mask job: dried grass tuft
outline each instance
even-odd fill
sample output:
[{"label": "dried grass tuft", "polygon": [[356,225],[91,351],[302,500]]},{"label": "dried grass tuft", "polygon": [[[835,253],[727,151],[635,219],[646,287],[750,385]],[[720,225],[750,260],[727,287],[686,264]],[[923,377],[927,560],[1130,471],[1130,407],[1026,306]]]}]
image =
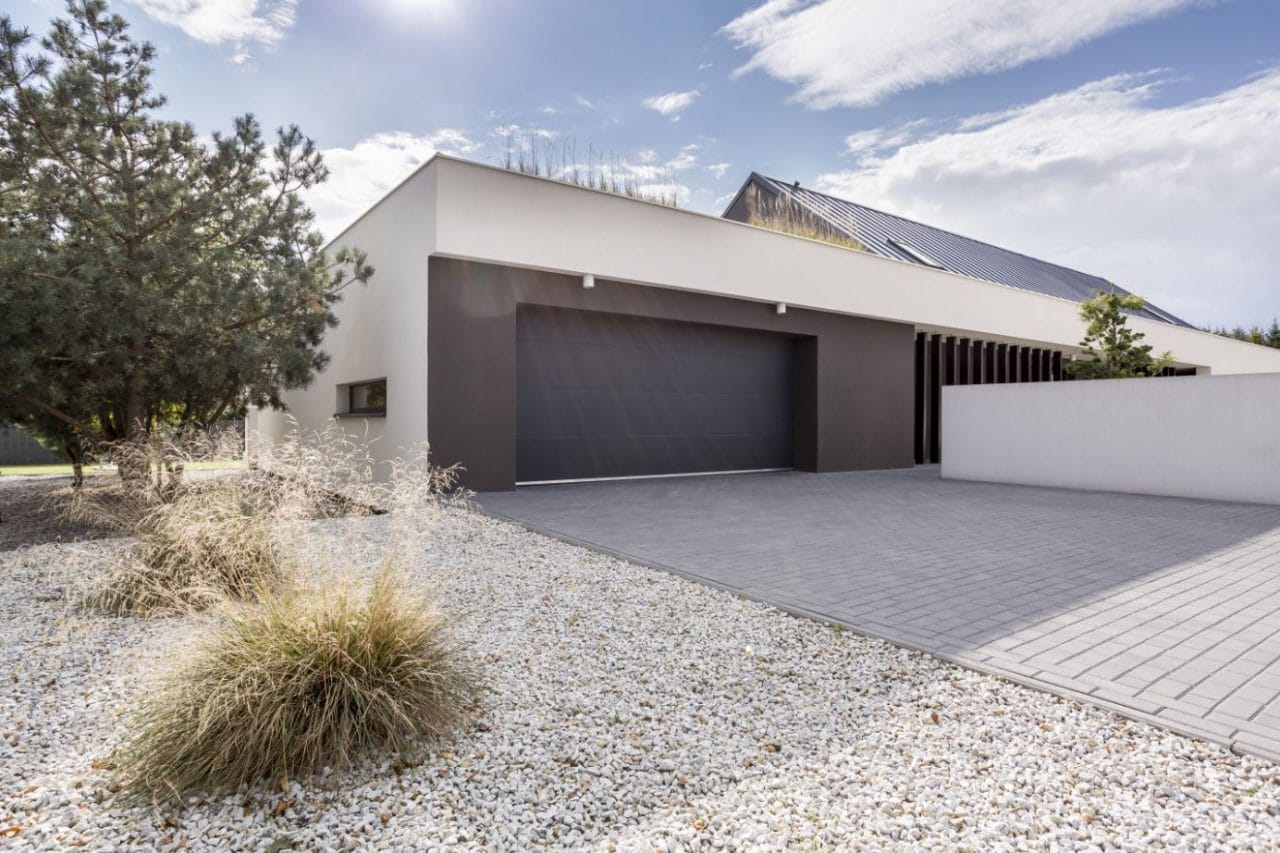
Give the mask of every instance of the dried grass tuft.
[{"label": "dried grass tuft", "polygon": [[669,165],[660,166],[648,162],[632,163],[628,158],[587,146],[584,157],[580,158],[575,139],[563,139],[557,143],[535,132],[507,134],[502,164],[505,169],[523,174],[547,178],[578,186],[672,207],[680,207],[681,191],[675,168]]},{"label": "dried grass tuft", "polygon": [[[257,469],[201,478],[181,477],[181,464],[173,464],[165,478],[82,488],[65,509],[69,518],[106,527],[136,539],[107,573],[94,582],[84,599],[85,605],[120,615],[168,615],[205,609],[224,599],[245,600],[278,588],[284,580],[285,564],[308,536],[308,525],[316,519],[369,514],[394,491],[376,481],[368,444],[333,427],[307,436],[296,432],[279,444],[265,447]],[[166,449],[152,436],[135,454],[147,458],[183,459],[190,447],[176,444]],[[427,469],[425,451],[417,451]],[[434,490],[436,480],[424,485]]]},{"label": "dried grass tuft", "polygon": [[113,614],[162,615],[205,609],[225,599],[249,600],[282,584],[284,573],[282,550],[271,532],[271,498],[254,492],[254,481],[263,478],[228,477],[187,487],[170,502],[156,504],[145,510],[132,525],[137,543],[123,552],[115,565],[96,584],[87,597],[86,604]]},{"label": "dried grass tuft", "polygon": [[118,776],[135,798],[179,799],[192,792],[221,792],[260,780],[309,776],[327,767],[338,768],[379,750],[410,756],[449,736],[478,695],[477,679],[432,597],[413,585],[394,563],[385,563],[369,583],[327,576],[262,594],[257,602],[229,610],[210,636],[164,680],[133,719],[132,735],[115,759]]},{"label": "dried grass tuft", "polygon": [[104,481],[55,492],[49,497],[49,509],[72,525],[105,531],[119,537],[135,535],[143,518],[160,502],[151,491],[126,488],[114,479],[103,478]]},{"label": "dried grass tuft", "polygon": [[[225,791],[266,778],[306,776],[384,750],[410,756],[449,736],[478,695],[476,674],[433,595],[407,572],[457,500],[455,470],[432,468],[424,446],[412,448],[379,481],[365,443],[333,428],[320,434],[294,434],[278,444],[258,444],[256,471],[189,485],[142,515],[136,547],[99,590],[98,605],[131,613],[210,608],[210,635],[184,650],[133,716],[114,764],[132,798],[178,800],[192,793]],[[356,517],[376,511],[387,514],[377,525]]]},{"label": "dried grass tuft", "polygon": [[857,251],[866,251],[866,246],[859,241],[836,231],[799,207],[784,200],[759,197],[748,219],[749,224],[787,234],[830,244],[839,247]]}]

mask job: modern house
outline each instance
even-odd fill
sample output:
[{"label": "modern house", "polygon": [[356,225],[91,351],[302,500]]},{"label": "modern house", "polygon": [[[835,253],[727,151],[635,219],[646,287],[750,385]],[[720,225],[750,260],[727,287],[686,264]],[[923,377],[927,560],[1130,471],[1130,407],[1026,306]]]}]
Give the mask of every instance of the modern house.
[{"label": "modern house", "polygon": [[[518,483],[786,468],[826,471],[904,467],[940,459],[940,385],[1060,380],[1082,334],[1077,302],[1107,284],[1103,280],[755,174],[720,218],[437,155],[373,207],[334,241],[364,248],[377,271],[369,287],[348,292],[336,309],[341,323],[324,340],[332,361],[308,388],[285,395],[289,412],[303,430],[320,429],[335,416],[371,438],[383,459],[426,439],[438,464],[462,464],[466,486],[479,490],[511,489]],[[1154,306],[1130,320],[1158,350],[1176,353],[1180,373],[1280,372],[1280,352],[1199,331]],[[792,204],[817,227],[858,241],[864,252],[745,224],[756,203]],[[269,439],[288,428],[280,412],[253,412],[250,425]]]}]

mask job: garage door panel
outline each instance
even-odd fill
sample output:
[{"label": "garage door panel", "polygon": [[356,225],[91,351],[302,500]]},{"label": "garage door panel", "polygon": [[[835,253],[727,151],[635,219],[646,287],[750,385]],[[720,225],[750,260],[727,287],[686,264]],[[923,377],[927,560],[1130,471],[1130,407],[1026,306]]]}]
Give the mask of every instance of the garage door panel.
[{"label": "garage door panel", "polygon": [[684,434],[731,435],[745,431],[780,436],[790,440],[792,433],[792,419],[789,409],[789,398],[739,396],[722,394],[704,395],[667,392],[646,393],[558,388],[538,389],[518,389],[518,410],[525,413],[518,428],[521,435],[542,436],[559,435],[575,431],[590,435],[628,434],[633,435],[679,435]]},{"label": "garage door panel", "polygon": [[765,357],[757,353],[750,357],[725,353],[685,350],[667,351],[592,343],[586,344],[549,340],[521,341],[517,349],[518,387],[563,387],[605,389],[633,389],[639,391],[671,391],[683,393],[711,392],[727,394],[752,394],[764,387],[779,389],[782,394],[790,385],[790,342],[783,338],[784,347],[770,347]]},{"label": "garage door panel", "polygon": [[[679,350],[690,352],[727,353],[747,358],[760,357],[763,338],[767,340],[767,334],[751,330],[686,323],[651,318],[557,309],[525,305],[520,307],[521,340],[562,341],[581,344],[599,344],[609,346],[632,346],[640,349]],[[774,336],[774,344],[781,346],[789,342],[785,336]],[[714,337],[709,338],[707,330],[714,330]],[[581,317],[591,318],[588,322],[582,322]]]},{"label": "garage door panel", "polygon": [[746,330],[521,305],[517,317],[517,480],[524,481],[791,467],[793,440],[793,341],[788,337]]}]

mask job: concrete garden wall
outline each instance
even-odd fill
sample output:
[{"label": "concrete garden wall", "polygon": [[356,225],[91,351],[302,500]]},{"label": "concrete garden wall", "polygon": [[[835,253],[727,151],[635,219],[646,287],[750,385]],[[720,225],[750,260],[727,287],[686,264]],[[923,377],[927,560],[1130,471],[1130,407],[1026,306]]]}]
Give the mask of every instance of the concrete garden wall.
[{"label": "concrete garden wall", "polygon": [[943,478],[1280,504],[1280,373],[945,387],[942,405]]}]

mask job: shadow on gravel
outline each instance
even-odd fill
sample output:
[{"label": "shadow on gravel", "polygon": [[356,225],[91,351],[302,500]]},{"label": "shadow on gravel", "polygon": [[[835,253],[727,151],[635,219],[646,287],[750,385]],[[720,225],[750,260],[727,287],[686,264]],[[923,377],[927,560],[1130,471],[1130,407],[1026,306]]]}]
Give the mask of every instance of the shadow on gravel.
[{"label": "shadow on gravel", "polygon": [[120,535],[105,527],[71,522],[62,516],[60,508],[70,495],[70,477],[47,478],[0,483],[0,552],[41,544],[102,539]]}]

